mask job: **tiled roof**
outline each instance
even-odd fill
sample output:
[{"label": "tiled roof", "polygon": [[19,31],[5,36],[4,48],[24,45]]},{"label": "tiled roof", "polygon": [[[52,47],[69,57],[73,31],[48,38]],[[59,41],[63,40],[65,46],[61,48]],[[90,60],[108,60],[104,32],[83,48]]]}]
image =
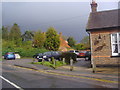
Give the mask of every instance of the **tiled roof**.
[{"label": "tiled roof", "polygon": [[120,21],[118,24],[118,20],[120,20],[120,14],[119,16],[120,9],[117,9],[115,10],[103,11],[91,13],[90,14],[88,22],[86,29],[88,31],[94,29],[108,28],[112,27],[116,27],[120,26]]}]

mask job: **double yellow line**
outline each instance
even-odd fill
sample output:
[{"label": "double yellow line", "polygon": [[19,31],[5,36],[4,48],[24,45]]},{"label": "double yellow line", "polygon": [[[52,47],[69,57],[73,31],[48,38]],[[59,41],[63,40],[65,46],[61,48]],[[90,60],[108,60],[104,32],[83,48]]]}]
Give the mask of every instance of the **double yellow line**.
[{"label": "double yellow line", "polygon": [[42,70],[37,70],[29,68],[19,66],[15,66],[13,67],[18,67],[19,68],[31,70],[43,73],[48,74],[57,75],[62,76],[75,77],[79,78],[92,80],[104,82],[111,83],[119,84],[117,83],[119,82],[115,81],[108,80],[95,78],[90,77],[78,76],[66,74],[53,72],[49,72]]}]

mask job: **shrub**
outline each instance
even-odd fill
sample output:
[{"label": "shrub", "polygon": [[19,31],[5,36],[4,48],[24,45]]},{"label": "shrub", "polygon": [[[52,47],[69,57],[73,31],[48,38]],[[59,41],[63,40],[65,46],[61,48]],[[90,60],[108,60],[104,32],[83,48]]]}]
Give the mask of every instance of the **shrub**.
[{"label": "shrub", "polygon": [[61,56],[61,58],[65,58],[65,62],[66,64],[70,64],[70,59],[73,59],[73,63],[77,62],[76,61],[77,55],[75,53],[67,52],[63,52]]},{"label": "shrub", "polygon": [[33,47],[29,48],[15,47],[17,48],[3,48],[2,51],[2,55],[3,55],[7,52],[18,52],[19,53],[21,57],[31,57],[37,53],[42,53],[47,51],[49,51],[43,48],[42,49],[36,48],[31,48]]}]

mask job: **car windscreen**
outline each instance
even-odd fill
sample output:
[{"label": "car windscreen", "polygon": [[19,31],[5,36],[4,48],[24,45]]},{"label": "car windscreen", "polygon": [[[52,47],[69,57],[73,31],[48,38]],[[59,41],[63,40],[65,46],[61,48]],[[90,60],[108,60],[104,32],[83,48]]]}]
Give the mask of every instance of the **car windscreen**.
[{"label": "car windscreen", "polygon": [[51,52],[46,52],[44,53],[42,54],[44,55],[51,55]]},{"label": "car windscreen", "polygon": [[37,55],[41,56],[44,54],[40,53]]},{"label": "car windscreen", "polygon": [[78,51],[74,51],[78,53],[80,52]]},{"label": "car windscreen", "polygon": [[59,55],[61,53],[57,52],[52,52],[52,55]]},{"label": "car windscreen", "polygon": [[71,52],[75,52],[73,51],[68,51]]}]

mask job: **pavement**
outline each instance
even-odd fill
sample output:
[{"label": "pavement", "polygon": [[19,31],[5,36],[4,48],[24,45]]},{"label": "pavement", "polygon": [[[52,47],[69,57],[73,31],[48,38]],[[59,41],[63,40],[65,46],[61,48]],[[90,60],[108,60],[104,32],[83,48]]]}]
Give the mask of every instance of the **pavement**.
[{"label": "pavement", "polygon": [[55,69],[53,69],[53,68],[41,65],[33,64],[29,64],[31,63],[33,59],[18,59],[14,60],[3,60],[2,64],[3,62],[3,66],[4,64],[16,67],[21,68],[32,70],[33,70],[45,73],[49,73],[59,75],[61,75],[73,77],[78,77],[85,78],[83,77],[90,79],[95,79],[99,81],[103,81],[108,82],[117,83],[118,81],[119,76],[118,75],[118,68],[116,67],[112,68],[114,67],[108,68],[109,67],[100,68],[96,69],[99,70],[95,73],[92,72],[92,68],[90,66],[90,61],[86,61],[83,59],[79,59],[77,63],[75,63],[73,67],[73,71],[70,71],[70,66],[68,65],[62,66]]}]

